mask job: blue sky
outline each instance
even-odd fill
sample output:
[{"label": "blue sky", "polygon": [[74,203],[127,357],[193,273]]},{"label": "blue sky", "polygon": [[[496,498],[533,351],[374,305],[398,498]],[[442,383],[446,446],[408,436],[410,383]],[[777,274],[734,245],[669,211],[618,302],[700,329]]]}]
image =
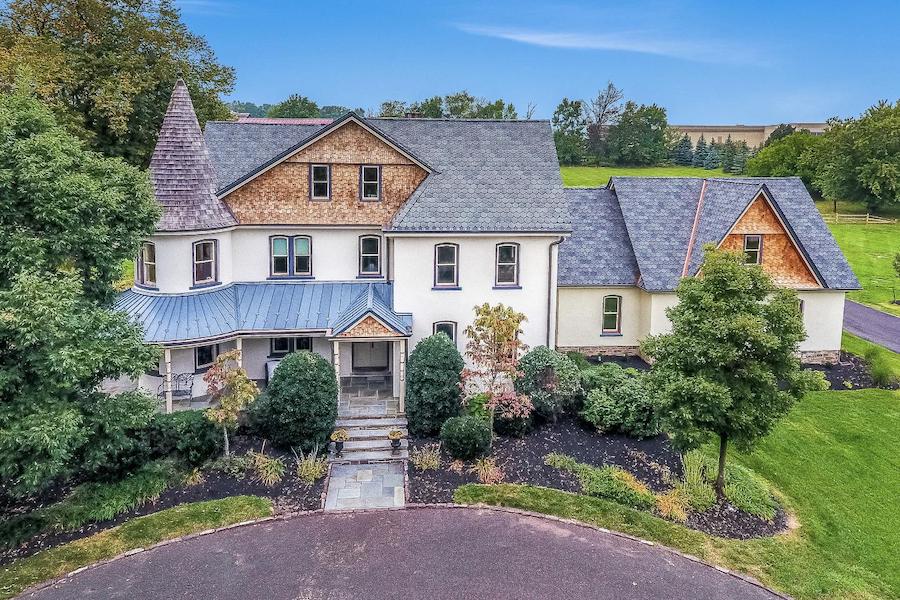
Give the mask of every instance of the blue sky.
[{"label": "blue sky", "polygon": [[237,85],[230,99],[275,103],[295,91],[322,103],[374,109],[385,99],[413,100],[466,89],[473,95],[512,101],[520,111],[533,102],[537,118],[549,118],[561,98],[589,98],[610,79],[632,100],[666,106],[670,123],[775,123],[857,115],[879,99],[900,99],[900,1],[835,1],[804,0],[700,1],[477,2],[419,0],[415,2],[176,0],[190,29],[206,37],[222,62],[237,68]]}]

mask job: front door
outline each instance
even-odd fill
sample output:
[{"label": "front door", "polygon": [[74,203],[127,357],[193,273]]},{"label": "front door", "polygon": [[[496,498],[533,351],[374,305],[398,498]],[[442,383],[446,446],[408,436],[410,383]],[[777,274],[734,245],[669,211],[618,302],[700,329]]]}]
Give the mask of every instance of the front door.
[{"label": "front door", "polygon": [[390,359],[390,342],[379,341],[381,342],[352,342],[352,369],[354,373],[362,373],[385,372],[389,371]]}]

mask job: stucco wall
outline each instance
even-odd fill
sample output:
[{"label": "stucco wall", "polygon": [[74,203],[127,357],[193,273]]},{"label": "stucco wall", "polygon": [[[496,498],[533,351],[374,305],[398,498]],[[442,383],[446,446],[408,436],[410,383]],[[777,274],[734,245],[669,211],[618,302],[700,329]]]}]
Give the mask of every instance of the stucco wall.
[{"label": "stucco wall", "polygon": [[157,276],[157,288],[160,293],[180,293],[189,291],[193,284],[193,243],[202,240],[216,240],[218,248],[218,268],[219,280],[222,284],[233,282],[232,267],[232,231],[221,231],[216,233],[175,235],[155,235],[150,239],[156,246]]},{"label": "stucco wall", "polygon": [[[475,306],[486,302],[494,304],[501,302],[526,315],[528,320],[523,326],[523,341],[531,347],[547,344],[550,247],[557,237],[491,236],[449,236],[393,237],[395,309],[399,312],[412,312],[414,316],[410,350],[420,340],[432,334],[433,323],[439,321],[455,321],[457,325],[457,345],[461,352],[465,349],[464,330],[473,320]],[[439,243],[454,243],[459,245],[459,290],[433,290],[434,246]],[[495,289],[495,245],[501,242],[514,242],[520,244],[520,289]]]},{"label": "stucco wall", "polygon": [[808,338],[800,344],[800,350],[804,352],[840,350],[845,296],[845,292],[826,290],[819,291],[805,291],[797,293],[804,304],[803,313],[804,324]]}]

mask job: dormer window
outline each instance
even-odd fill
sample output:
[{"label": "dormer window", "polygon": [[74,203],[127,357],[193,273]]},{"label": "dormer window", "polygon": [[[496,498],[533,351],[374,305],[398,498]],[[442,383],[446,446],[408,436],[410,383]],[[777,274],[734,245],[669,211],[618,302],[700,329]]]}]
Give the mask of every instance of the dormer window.
[{"label": "dormer window", "polygon": [[748,264],[761,264],[761,235],[744,235],[744,246],[745,262]]},{"label": "dormer window", "polygon": [[216,244],[215,240],[204,240],[193,243],[193,250],[194,257],[193,270],[193,275],[194,285],[201,285],[215,283],[217,278],[216,253]]},{"label": "dormer window", "polygon": [[380,200],[381,194],[381,167],[374,165],[361,165],[360,184],[360,189],[361,199],[365,201],[376,201]]},{"label": "dormer window", "polygon": [[324,164],[314,164],[310,166],[310,197],[314,200],[326,200],[330,199],[331,189],[331,172],[330,165]]},{"label": "dormer window", "polygon": [[141,246],[141,251],[139,257],[137,273],[137,280],[138,284],[149,287],[156,287],[156,265],[155,244],[151,242],[144,242]]}]

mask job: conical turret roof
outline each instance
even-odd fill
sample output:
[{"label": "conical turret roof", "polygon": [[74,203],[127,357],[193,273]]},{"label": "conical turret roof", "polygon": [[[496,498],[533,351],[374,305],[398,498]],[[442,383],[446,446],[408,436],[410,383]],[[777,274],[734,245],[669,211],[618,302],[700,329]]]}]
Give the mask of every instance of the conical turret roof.
[{"label": "conical turret roof", "polygon": [[186,84],[180,78],[176,83],[161,127],[159,137],[150,164],[151,179],[157,201],[162,205],[163,213],[157,227],[157,231],[185,231],[214,229],[232,226],[237,223],[227,206],[216,196],[215,176],[204,140]]}]

